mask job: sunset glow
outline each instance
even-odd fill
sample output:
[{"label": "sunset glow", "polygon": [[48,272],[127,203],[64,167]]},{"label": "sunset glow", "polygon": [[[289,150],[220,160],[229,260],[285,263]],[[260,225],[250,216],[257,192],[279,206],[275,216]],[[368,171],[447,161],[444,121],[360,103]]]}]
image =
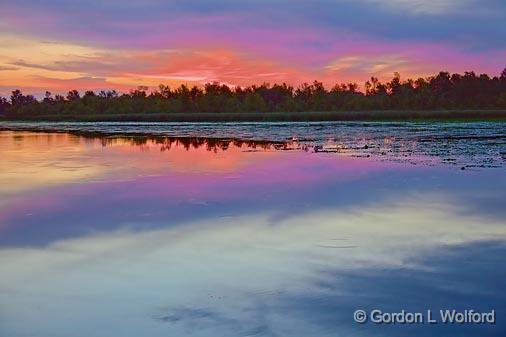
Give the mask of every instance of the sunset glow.
[{"label": "sunset glow", "polygon": [[175,86],[184,83],[192,85],[215,81],[231,85],[244,85],[286,82],[293,85],[318,80],[329,86],[336,82],[353,81],[361,84],[372,75],[383,79],[390,78],[395,70],[405,77],[427,76],[442,70],[461,72],[468,70],[496,75],[503,69],[506,56],[504,3],[492,0],[483,2],[447,0],[435,3],[412,0],[381,1],[371,0],[349,1],[345,0],[291,1],[231,1],[197,2],[147,0],[126,2],[114,0],[94,2],[60,0],[44,3],[31,0],[3,3],[0,14],[0,94],[5,95],[16,88],[39,95],[46,90],[62,93],[70,89],[88,90],[111,89],[126,91],[139,85],[154,87],[161,83]]}]

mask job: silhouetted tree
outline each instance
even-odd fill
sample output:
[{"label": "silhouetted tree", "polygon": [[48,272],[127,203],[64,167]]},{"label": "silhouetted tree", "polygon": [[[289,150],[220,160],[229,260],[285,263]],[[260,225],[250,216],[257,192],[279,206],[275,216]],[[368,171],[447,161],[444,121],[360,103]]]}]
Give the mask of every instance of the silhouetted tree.
[{"label": "silhouetted tree", "polygon": [[2,97],[0,97],[0,113],[4,113],[10,105],[6,98]]},{"label": "silhouetted tree", "polygon": [[46,91],[44,96],[43,103],[49,104],[53,104],[55,101],[53,97],[52,96],[51,92],[47,91]]},{"label": "silhouetted tree", "polygon": [[67,97],[66,97],[68,101],[78,101],[80,99],[80,95],[78,91],[76,90],[72,90],[68,92]]},{"label": "silhouetted tree", "polygon": [[506,68],[504,69],[503,70],[500,75],[500,79],[504,81],[506,80]]},{"label": "silhouetted tree", "polygon": [[23,95],[21,91],[19,90],[13,90],[10,98],[12,106],[18,106],[27,105],[35,103],[37,103],[37,101],[33,95]]},{"label": "silhouetted tree", "polygon": [[395,73],[393,79],[383,83],[373,76],[365,83],[364,92],[359,91],[357,83],[337,83],[328,91],[321,82],[305,83],[295,88],[284,83],[271,85],[266,83],[244,87],[232,87],[216,82],[206,84],[202,87],[181,85],[174,89],[162,84],[155,90],[148,94],[148,87],[141,86],[125,94],[118,94],[115,90],[101,91],[97,94],[87,90],[81,98],[77,90],[71,90],[65,97],[47,92],[40,103],[31,95],[25,95],[19,90],[14,90],[9,101],[4,98],[0,98],[0,112],[12,117],[19,117],[35,115],[74,115],[103,113],[110,114],[177,113],[182,112],[215,112],[320,111],[355,110],[379,110],[394,109],[405,110],[438,109],[502,109],[506,108],[506,68],[498,76],[494,77],[469,71],[462,74],[451,74],[443,71],[432,77],[402,80],[400,73]]}]

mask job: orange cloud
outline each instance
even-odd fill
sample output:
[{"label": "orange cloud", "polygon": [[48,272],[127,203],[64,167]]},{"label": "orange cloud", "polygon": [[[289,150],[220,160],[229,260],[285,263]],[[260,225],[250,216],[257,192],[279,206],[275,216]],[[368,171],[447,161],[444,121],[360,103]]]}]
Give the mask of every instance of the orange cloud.
[{"label": "orange cloud", "polygon": [[[321,81],[329,88],[337,82],[357,82],[361,84],[372,75],[383,81],[391,78],[393,73],[397,71],[405,78],[431,75],[441,70],[462,71],[473,69],[485,62],[486,55],[470,59],[465,55],[439,45],[424,44],[423,48],[412,49],[409,44],[387,44],[368,41],[358,37],[356,41],[349,41],[344,50],[330,48],[323,53],[317,53],[307,49],[300,49],[296,60],[287,56],[276,55],[268,50],[258,51],[227,45],[219,47],[203,46],[196,48],[150,49],[146,50],[132,49],[108,49],[84,46],[66,42],[45,42],[21,36],[0,34],[0,94],[8,95],[11,90],[20,88],[24,91],[41,95],[47,90],[57,93],[64,93],[70,89],[85,90],[97,90],[114,89],[125,92],[140,85],[155,88],[161,83],[175,87],[181,84],[198,85],[214,81],[230,85],[244,86],[265,83],[287,83],[296,86],[304,82]],[[441,56],[452,61],[452,68],[442,70],[438,64]],[[505,53],[497,53],[497,60]]]}]

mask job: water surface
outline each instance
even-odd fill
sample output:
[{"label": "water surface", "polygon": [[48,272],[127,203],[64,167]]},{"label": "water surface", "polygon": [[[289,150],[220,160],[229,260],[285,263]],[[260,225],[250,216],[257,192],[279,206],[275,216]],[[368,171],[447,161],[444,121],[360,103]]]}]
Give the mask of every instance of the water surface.
[{"label": "water surface", "polygon": [[[190,134],[175,135],[166,125],[160,134],[138,131],[104,135],[19,131],[0,131],[0,336],[364,336],[505,336],[505,319],[506,187],[502,137],[505,127],[493,123],[482,125],[481,138],[456,143],[469,145],[465,151],[455,151],[459,164],[442,160],[441,155],[419,150],[421,134],[399,125],[397,134],[390,129],[353,129],[352,135],[334,126],[332,139],[315,131],[311,140],[293,129],[246,137],[242,127],[216,130],[213,138],[197,125]],[[359,325],[352,320],[355,309],[388,311],[442,309],[497,311],[496,325]],[[402,136],[413,140],[409,162],[394,144],[386,155],[365,151],[364,146],[385,139],[387,132],[395,145]],[[454,132],[449,125],[422,126],[441,139],[468,133],[464,124],[456,124]],[[448,140],[452,149],[461,148]]]},{"label": "water surface", "polygon": [[72,132],[87,135],[109,135],[154,136],[217,139],[230,139],[244,141],[264,141],[280,144],[289,143],[291,148],[315,148],[325,152],[333,152],[350,153],[356,156],[364,156],[371,155],[385,159],[429,165],[435,162],[467,167],[504,167],[506,163],[506,135],[504,122],[327,122],[293,122],[193,123],[144,122],[0,122],[0,130],[30,130]]}]

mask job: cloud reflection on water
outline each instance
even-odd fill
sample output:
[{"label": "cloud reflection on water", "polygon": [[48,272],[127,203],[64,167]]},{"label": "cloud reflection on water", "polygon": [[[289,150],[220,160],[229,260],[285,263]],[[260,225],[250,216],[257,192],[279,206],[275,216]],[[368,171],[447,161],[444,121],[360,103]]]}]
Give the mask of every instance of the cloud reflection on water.
[{"label": "cloud reflection on water", "polygon": [[[364,336],[419,334],[453,334],[454,329],[408,328],[357,326],[352,321],[352,313],[358,307],[377,306],[394,310],[457,305],[504,310],[501,280],[505,272],[502,262],[506,230],[504,210],[499,206],[506,192],[503,170],[490,170],[475,172],[410,166],[323,154],[288,152],[201,152],[201,156],[233,156],[230,166],[200,166],[194,171],[172,164],[174,156],[185,156],[184,163],[189,164],[197,150],[160,152],[156,145],[146,152],[123,142],[105,149],[99,144],[78,142],[76,146],[85,148],[86,165],[102,167],[101,173],[92,179],[70,184],[64,179],[43,187],[35,184],[29,192],[19,191],[0,208],[0,290],[0,335],[15,336],[168,336],[334,336],[338,334]],[[463,328],[458,331],[471,337],[482,331],[498,336],[505,332],[504,323],[495,326]],[[34,162],[45,160],[35,155]]]},{"label": "cloud reflection on water", "polygon": [[[382,270],[397,270],[399,274],[422,275],[431,267],[420,261],[420,257],[448,247],[504,237],[505,229],[503,222],[455,215],[452,209],[424,199],[416,199],[386,208],[365,208],[360,212],[329,211],[305,214],[282,220],[273,227],[268,214],[225,218],[209,223],[205,220],[182,227],[141,232],[121,230],[80,239],[59,241],[45,248],[31,249],[3,249],[0,254],[2,269],[2,315],[6,320],[5,328],[28,333],[34,328],[18,318],[38,315],[42,321],[55,322],[63,319],[73,324],[49,325],[40,333],[50,335],[53,330],[64,335],[79,325],[82,335],[106,336],[119,325],[129,326],[129,335],[143,334],[161,335],[165,333],[234,336],[237,331],[234,322],[242,322],[245,331],[260,326],[268,326],[270,331],[283,335],[287,332],[295,336],[315,332],[320,335],[334,335],[342,326],[320,326],[318,319],[331,320],[325,307],[339,304],[339,298],[354,299],[353,292],[347,292],[357,279],[371,277],[371,270],[379,270],[377,277],[389,278],[380,274]],[[205,324],[209,318],[184,317],[182,308],[214,312],[212,322]],[[310,316],[294,319],[290,311],[303,310],[313,305]],[[255,310],[268,310],[270,322],[253,319]],[[352,311],[335,311],[336,323]],[[323,248],[322,245],[344,245],[354,246],[349,249]],[[160,317],[180,317],[177,321],[164,325]],[[373,283],[357,300],[369,292],[377,296]],[[306,298],[294,306],[290,301],[297,297]],[[420,302],[434,303],[431,298],[418,298]],[[212,324],[215,317],[223,317],[221,324]],[[475,303],[480,304],[480,293],[475,293]],[[379,304],[385,305],[385,298],[379,297]],[[463,288],[464,293],[475,290]],[[392,281],[402,279],[397,275]]]}]

